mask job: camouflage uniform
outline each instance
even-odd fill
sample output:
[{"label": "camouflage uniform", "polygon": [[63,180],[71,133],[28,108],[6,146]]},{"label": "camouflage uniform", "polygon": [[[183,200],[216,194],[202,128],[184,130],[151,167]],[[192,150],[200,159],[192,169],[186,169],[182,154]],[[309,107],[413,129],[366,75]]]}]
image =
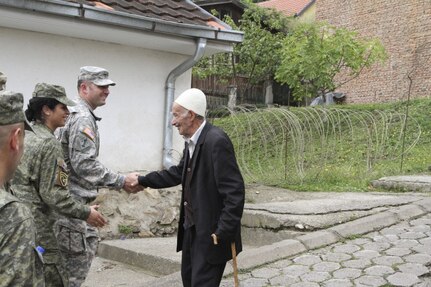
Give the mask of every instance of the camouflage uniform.
[{"label": "camouflage uniform", "polygon": [[[36,122],[33,126],[34,133],[25,137],[24,147],[24,154],[14,176],[12,187],[16,190],[14,194],[24,202],[28,204],[32,211],[37,229],[36,238],[36,244],[44,248],[44,269],[46,286],[68,286],[66,272],[62,264],[59,250],[54,232],[54,225],[60,214],[85,220],[90,215],[90,207],[79,203],[73,199],[68,190],[68,179],[67,168],[63,158],[61,146],[50,129],[46,125]],[[35,88],[32,98],[53,98],[66,105],[75,105],[75,103],[67,98],[63,87],[42,83],[38,83]]]},{"label": "camouflage uniform", "polygon": [[44,257],[45,261],[44,265],[46,286],[61,286],[62,281],[67,287],[67,279],[66,272],[62,266],[60,254],[56,238],[54,234],[54,225],[60,214],[70,217],[86,220],[90,213],[90,207],[86,205],[81,204],[73,199],[68,190],[68,179],[67,168],[64,161],[60,143],[56,139],[52,132],[44,124],[35,124],[33,128],[36,134],[31,134],[25,137],[25,149],[23,157],[13,179],[12,186],[16,190],[15,195],[22,200],[30,205],[34,216],[37,230],[36,243],[45,249]]},{"label": "camouflage uniform", "polygon": [[[64,128],[60,129],[59,136],[67,166],[70,171],[69,180],[70,191],[74,197],[84,203],[89,203],[95,199],[98,186],[107,186],[117,188],[123,187],[126,177],[110,170],[98,161],[99,149],[100,142],[98,129],[96,121],[101,119],[95,116],[91,108],[82,98],[77,99],[78,105],[70,109],[71,113]],[[87,275],[98,246],[98,236],[97,229],[87,224],[83,221],[64,219],[58,220],[57,237],[61,245],[67,268],[70,273],[70,286],[80,286]],[[83,236],[86,240],[82,240]]]},{"label": "camouflage uniform", "polygon": [[42,260],[35,248],[35,228],[32,216],[29,209],[15,197],[2,188],[0,188],[0,267],[0,286],[27,286],[31,287],[36,286],[44,286],[43,265]]},{"label": "camouflage uniform", "polygon": [[[44,287],[43,264],[41,256],[35,249],[35,228],[33,219],[30,210],[14,196],[10,194],[8,189],[0,186],[0,287],[13,286]],[[31,130],[26,120],[22,110],[23,102],[23,98],[22,94],[5,91],[0,93],[0,126],[7,125],[21,122],[25,122],[27,129]],[[0,78],[3,86],[6,81]]]}]

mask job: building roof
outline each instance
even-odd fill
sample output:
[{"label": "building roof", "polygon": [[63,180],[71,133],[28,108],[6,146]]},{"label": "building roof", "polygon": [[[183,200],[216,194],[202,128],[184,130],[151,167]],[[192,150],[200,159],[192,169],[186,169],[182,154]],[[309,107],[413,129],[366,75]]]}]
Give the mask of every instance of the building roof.
[{"label": "building roof", "polygon": [[315,0],[271,0],[263,2],[257,3],[259,6],[267,8],[272,8],[286,15],[287,16],[297,16],[303,13],[309,6],[315,2]]},{"label": "building roof", "polygon": [[[189,0],[76,0],[0,0],[0,10],[4,8],[15,9],[31,15],[39,14],[59,16],[63,19],[73,19],[74,23],[98,23],[122,28],[126,28],[158,34],[167,34],[178,37],[195,38],[205,38],[211,41],[228,43],[242,42],[243,36],[242,32],[234,30],[228,25]],[[51,32],[56,27],[44,27]],[[72,30],[70,35],[78,33]],[[6,25],[10,26],[14,23]]]},{"label": "building roof", "polygon": [[171,22],[205,26],[209,26],[224,29],[228,28],[228,26],[224,25],[213,16],[189,1],[181,0],[166,0],[162,1],[158,0],[62,0],[69,2],[82,4],[113,11],[125,12],[132,14]]}]

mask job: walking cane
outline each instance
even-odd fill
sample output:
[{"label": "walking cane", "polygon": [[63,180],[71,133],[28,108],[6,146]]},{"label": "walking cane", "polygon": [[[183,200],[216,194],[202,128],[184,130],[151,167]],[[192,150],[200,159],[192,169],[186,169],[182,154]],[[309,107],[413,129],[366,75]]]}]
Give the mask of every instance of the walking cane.
[{"label": "walking cane", "polygon": [[[231,243],[232,261],[234,262],[232,262],[234,274],[234,285],[235,287],[239,287],[238,272],[236,255],[236,249],[235,242],[233,242]],[[218,245],[218,240],[216,235],[214,234],[211,235],[211,236],[213,240],[213,244],[216,245]]]}]

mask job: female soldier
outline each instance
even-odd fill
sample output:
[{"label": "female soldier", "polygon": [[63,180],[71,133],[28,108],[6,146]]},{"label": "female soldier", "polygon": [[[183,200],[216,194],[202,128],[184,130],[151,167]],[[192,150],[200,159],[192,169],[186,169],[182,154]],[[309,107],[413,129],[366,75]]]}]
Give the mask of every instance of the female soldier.
[{"label": "female soldier", "polygon": [[39,82],[36,86],[26,112],[26,117],[33,122],[34,134],[30,133],[25,137],[24,148],[24,154],[13,179],[12,186],[15,195],[30,206],[33,214],[36,226],[36,245],[40,246],[43,253],[44,263],[44,273],[46,286],[68,286],[68,278],[62,264],[57,242],[54,233],[54,224],[60,215],[86,220],[91,225],[98,227],[105,225],[105,219],[96,211],[97,206],[86,206],[74,200],[68,190],[68,176],[60,144],[54,136],[55,129],[64,125],[69,113],[67,106],[74,106],[74,102],[67,98],[63,87]]}]

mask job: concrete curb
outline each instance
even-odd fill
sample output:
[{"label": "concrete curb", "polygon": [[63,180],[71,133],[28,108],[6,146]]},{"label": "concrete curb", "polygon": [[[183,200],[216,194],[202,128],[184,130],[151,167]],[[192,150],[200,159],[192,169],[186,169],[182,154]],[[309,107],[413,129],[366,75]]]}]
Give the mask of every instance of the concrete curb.
[{"label": "concrete curb", "polygon": [[[427,198],[408,205],[398,207],[396,210],[383,212],[364,217],[323,230],[316,231],[305,235],[300,236],[295,239],[288,239],[272,244],[251,249],[245,250],[238,256],[238,270],[242,272],[283,259],[294,256],[313,249],[321,248],[352,237],[365,234],[385,228],[404,220],[416,218],[431,212],[431,198]],[[181,286],[181,277],[179,272],[162,277],[152,282],[150,286]],[[224,276],[233,275],[232,267],[228,264],[225,271]]]},{"label": "concrete curb", "polygon": [[396,189],[408,191],[421,192],[427,193],[431,192],[431,182],[429,176],[391,176],[385,177],[376,180],[371,181],[371,185],[378,188],[382,188],[388,190],[396,190]]},{"label": "concrete curb", "polygon": [[132,250],[124,248],[124,247],[113,242],[101,242],[98,247],[97,254],[101,257],[111,260],[117,261],[144,269],[162,275],[168,275],[178,271],[181,267],[180,263],[180,259],[174,260],[173,258],[169,258],[152,254],[143,253],[136,250],[136,248]]}]

